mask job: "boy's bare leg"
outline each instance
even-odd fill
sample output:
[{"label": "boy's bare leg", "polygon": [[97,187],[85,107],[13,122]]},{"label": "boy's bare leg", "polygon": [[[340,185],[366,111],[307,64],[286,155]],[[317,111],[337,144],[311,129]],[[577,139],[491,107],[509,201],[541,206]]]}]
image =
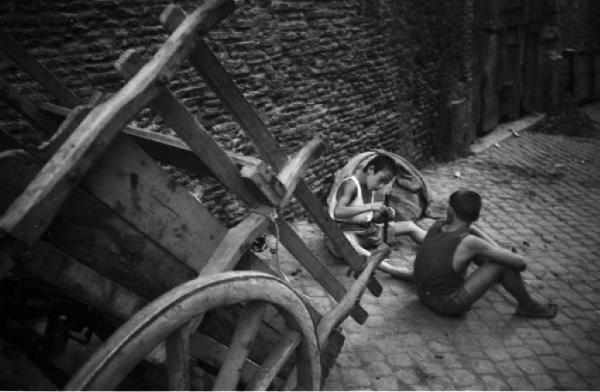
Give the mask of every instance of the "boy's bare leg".
[{"label": "boy's bare leg", "polygon": [[421,228],[415,223],[412,221],[396,221],[394,222],[389,222],[389,226],[392,230],[394,236],[399,235],[408,235],[416,242],[420,244],[423,240],[427,232]]},{"label": "boy's bare leg", "polygon": [[413,282],[413,272],[411,269],[395,266],[386,261],[390,259],[384,259],[379,265],[379,270],[385,272],[398,279],[404,280],[406,281]]},{"label": "boy's bare leg", "polygon": [[503,286],[518,302],[517,313],[533,317],[542,317],[547,318],[556,316],[556,307],[553,305],[544,305],[535,300],[531,297],[519,272],[496,263],[487,261],[483,263],[479,268],[468,277],[463,286],[473,298],[473,302],[478,299],[497,282],[500,282]]}]

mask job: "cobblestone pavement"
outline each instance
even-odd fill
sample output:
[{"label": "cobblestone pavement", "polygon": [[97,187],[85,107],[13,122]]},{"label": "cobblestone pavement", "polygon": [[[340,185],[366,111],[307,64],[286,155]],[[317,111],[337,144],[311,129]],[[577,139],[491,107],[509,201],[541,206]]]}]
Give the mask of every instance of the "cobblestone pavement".
[{"label": "cobblestone pavement", "polygon": [[[415,389],[456,390],[474,389],[483,390],[600,390],[600,192],[600,140],[526,132],[478,155],[426,168],[422,171],[431,189],[434,213],[442,214],[449,194],[458,188],[467,187],[480,192],[484,199],[484,207],[478,225],[505,247],[513,248],[531,260],[524,277],[534,297],[548,299],[560,305],[558,316],[551,320],[524,319],[514,315],[515,301],[500,287],[488,292],[464,318],[452,319],[436,316],[419,303],[412,285],[378,272],[377,277],[384,287],[384,293],[377,299],[366,291],[361,302],[370,315],[363,326],[348,318],[343,324],[346,342],[324,385],[327,390],[411,390]],[[325,311],[333,303],[309,278],[306,272],[282,252],[284,270],[293,282],[314,298]],[[309,245],[344,279],[346,267],[329,256],[323,245],[319,229],[310,222],[297,222],[296,226]],[[415,247],[408,239],[395,245],[395,253],[409,264],[413,259]],[[420,224],[426,229],[433,220],[425,220]]]}]

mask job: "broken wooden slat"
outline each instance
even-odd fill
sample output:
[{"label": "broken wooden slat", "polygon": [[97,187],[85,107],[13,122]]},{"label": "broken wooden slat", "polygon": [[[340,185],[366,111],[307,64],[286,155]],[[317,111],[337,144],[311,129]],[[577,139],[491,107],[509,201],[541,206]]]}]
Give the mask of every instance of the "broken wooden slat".
[{"label": "broken wooden slat", "polygon": [[291,330],[283,336],[278,345],[276,345],[271,353],[265,360],[252,381],[246,388],[247,391],[258,390],[267,390],[285,363],[294,353],[301,341],[301,335],[295,331]]},{"label": "broken wooden slat", "polygon": [[37,109],[36,105],[23,95],[19,93],[6,81],[0,75],[0,98],[26,118],[30,123],[47,135],[52,135],[57,129],[59,124],[53,119],[45,115],[44,113]]},{"label": "broken wooden slat", "polygon": [[[219,98],[238,121],[264,159],[277,169],[281,169],[287,158],[279,148],[275,139],[271,134],[213,53],[203,40],[199,40],[190,55],[190,61]],[[344,258],[352,268],[360,271],[363,267],[363,262],[359,257],[341,231],[327,215],[323,205],[302,180],[296,188],[295,195],[327,236],[331,239]],[[171,5],[161,14],[161,21],[169,31],[175,31],[185,18],[185,12],[179,6]],[[382,291],[381,285],[373,278],[369,283],[369,289],[375,295],[380,295]]]},{"label": "broken wooden slat", "polygon": [[251,344],[255,337],[261,324],[262,316],[268,305],[266,302],[251,302],[246,305],[239,319],[231,341],[230,347],[225,357],[213,386],[213,390],[236,390],[237,386],[242,370],[251,348]]},{"label": "broken wooden slat", "polygon": [[0,28],[0,47],[5,53],[9,57],[36,80],[50,93],[55,96],[62,105],[72,108],[80,104],[80,99],[67,87],[61,82],[44,66],[40,63],[15,41],[5,29]]},{"label": "broken wooden slat", "polygon": [[30,246],[45,230],[72,188],[92,165],[114,137],[158,92],[155,84],[156,80],[168,81],[181,63],[187,56],[198,36],[198,31],[205,31],[222,19],[235,6],[232,1],[220,0],[208,0],[195,10],[167,40],[149,63],[118,92],[107,101],[93,109],[86,118],[45,166],[0,221],[0,228]]}]

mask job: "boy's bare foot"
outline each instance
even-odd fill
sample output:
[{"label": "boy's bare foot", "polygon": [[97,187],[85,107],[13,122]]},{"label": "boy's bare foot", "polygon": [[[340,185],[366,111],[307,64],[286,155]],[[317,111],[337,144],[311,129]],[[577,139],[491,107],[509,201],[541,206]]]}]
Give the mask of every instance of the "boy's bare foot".
[{"label": "boy's bare foot", "polygon": [[532,301],[531,304],[525,305],[519,304],[516,309],[516,314],[523,317],[536,318],[553,318],[557,315],[558,306],[555,304],[542,304],[536,301]]},{"label": "boy's bare foot", "polygon": [[404,267],[399,266],[392,264],[394,259],[384,259],[379,266],[379,270],[385,272],[398,279],[404,280],[406,281],[413,282],[413,273],[412,269]]}]

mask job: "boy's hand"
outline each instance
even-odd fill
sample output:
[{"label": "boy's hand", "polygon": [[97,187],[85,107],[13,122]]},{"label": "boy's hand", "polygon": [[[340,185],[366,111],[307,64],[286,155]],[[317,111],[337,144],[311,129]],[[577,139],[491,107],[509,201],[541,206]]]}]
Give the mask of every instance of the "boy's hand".
[{"label": "boy's hand", "polygon": [[368,205],[368,208],[372,211],[377,213],[384,214],[386,213],[387,208],[383,202],[373,202]]},{"label": "boy's hand", "polygon": [[386,207],[386,213],[387,218],[391,220],[391,219],[395,218],[395,209],[391,207]]}]

